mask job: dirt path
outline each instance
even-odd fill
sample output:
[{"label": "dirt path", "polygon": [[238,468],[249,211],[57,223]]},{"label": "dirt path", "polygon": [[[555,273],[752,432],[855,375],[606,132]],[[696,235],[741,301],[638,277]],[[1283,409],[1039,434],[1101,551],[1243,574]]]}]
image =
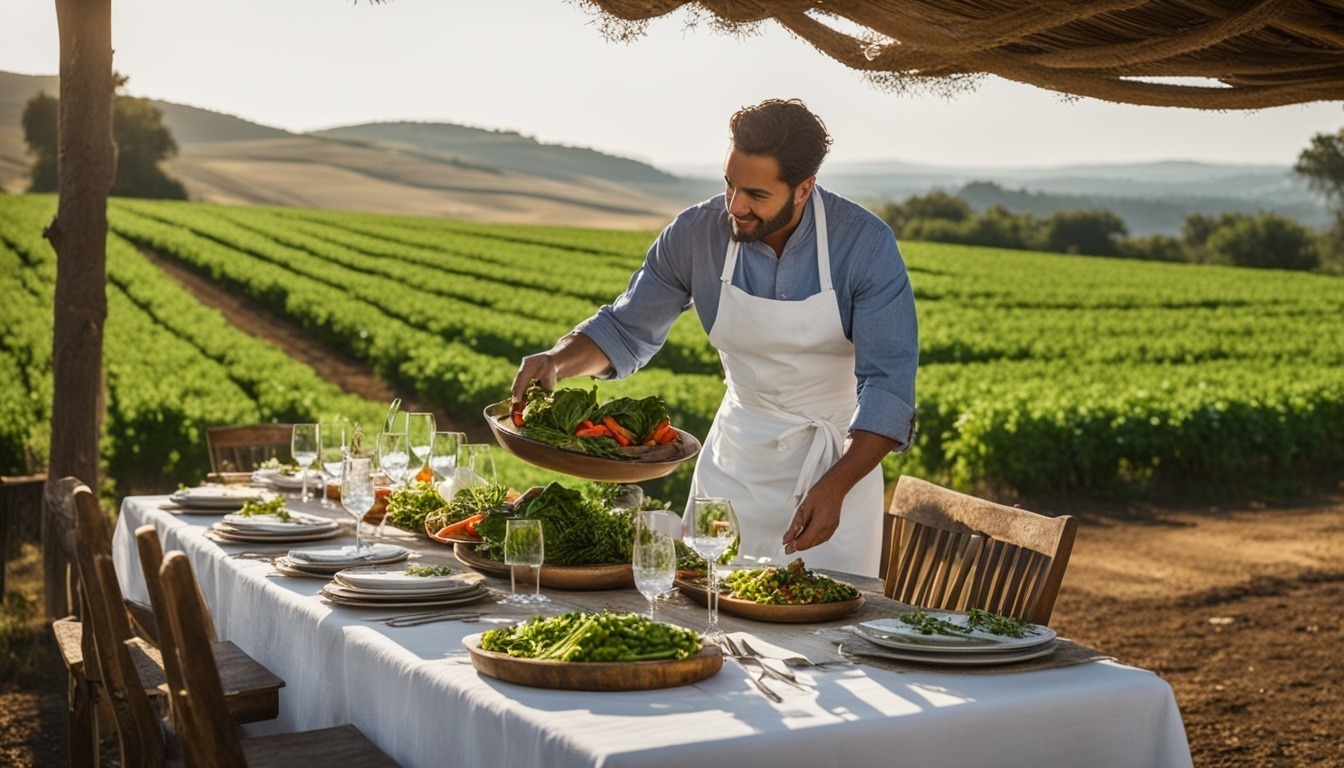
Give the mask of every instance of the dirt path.
[{"label": "dirt path", "polygon": [[442,431],[463,431],[476,441],[489,435],[484,425],[468,424],[439,407],[421,400],[408,388],[390,384],[376,374],[370,366],[323,343],[307,330],[235,291],[231,291],[193,272],[184,266],[147,248],[139,248],[140,252],[201,302],[221,312],[232,325],[247,334],[275,345],[290,357],[311,367],[321,376],[345,391],[376,402],[390,402],[395,398],[402,398],[402,410],[434,413],[437,428]]}]

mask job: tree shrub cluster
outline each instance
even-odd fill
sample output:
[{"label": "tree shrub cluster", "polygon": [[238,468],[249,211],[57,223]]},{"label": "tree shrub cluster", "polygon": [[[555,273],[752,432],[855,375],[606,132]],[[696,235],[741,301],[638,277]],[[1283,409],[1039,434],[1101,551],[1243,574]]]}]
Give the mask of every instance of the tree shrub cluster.
[{"label": "tree shrub cluster", "polygon": [[1170,262],[1205,263],[1274,269],[1315,270],[1322,266],[1322,256],[1330,249],[1325,239],[1291,218],[1267,212],[1257,214],[1225,213],[1215,217],[1192,213],[1185,220],[1180,238],[1164,235],[1129,237],[1124,220],[1108,210],[1057,211],[1041,218],[1029,213],[1014,213],[997,204],[977,214],[965,199],[939,191],[879,206],[876,212],[889,224],[899,239],[954,243],[1015,249]]}]

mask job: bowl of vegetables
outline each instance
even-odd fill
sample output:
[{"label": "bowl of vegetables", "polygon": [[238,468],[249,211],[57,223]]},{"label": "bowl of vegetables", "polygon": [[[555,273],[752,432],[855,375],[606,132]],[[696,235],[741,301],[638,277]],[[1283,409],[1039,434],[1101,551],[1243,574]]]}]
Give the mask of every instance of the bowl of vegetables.
[{"label": "bowl of vegetables", "polygon": [[646,690],[686,685],[706,679],[721,670],[723,658],[717,645],[704,644],[696,632],[628,613],[596,613],[574,612],[550,617],[539,616],[519,624],[469,636],[463,640],[475,668],[484,675],[522,685],[558,689],[600,691]]},{"label": "bowl of vegetables", "polygon": [[[754,620],[781,623],[807,623],[837,619],[857,611],[865,602],[862,592],[851,585],[806,569],[801,558],[784,567],[770,567],[736,570],[720,581],[719,608],[724,612]],[[681,592],[696,602],[707,603],[708,590],[702,579],[679,578],[676,583]]]},{"label": "bowl of vegetables", "polygon": [[528,389],[526,405],[521,412],[514,412],[508,400],[488,406],[483,413],[500,447],[525,461],[545,469],[599,482],[636,483],[665,476],[700,453],[700,443],[694,436],[671,425],[664,403],[657,397],[613,399],[599,405],[594,390],[563,388],[550,392],[534,385]]}]

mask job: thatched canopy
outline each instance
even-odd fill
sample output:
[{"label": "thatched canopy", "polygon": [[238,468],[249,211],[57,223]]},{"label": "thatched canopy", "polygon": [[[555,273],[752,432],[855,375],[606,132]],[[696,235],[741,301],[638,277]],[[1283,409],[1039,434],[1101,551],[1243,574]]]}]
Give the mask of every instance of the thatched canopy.
[{"label": "thatched canopy", "polygon": [[[1046,0],[1032,3],[998,0],[582,0],[607,14],[609,35],[625,37],[641,34],[645,22],[685,6],[729,31],[743,32],[770,18],[841,63],[862,72],[879,85],[895,90],[918,88],[954,91],[986,73],[1066,94],[1132,104],[1213,109],[1254,109],[1315,101],[1344,100],[1344,0]],[[1193,82],[1154,82],[1153,78],[1199,78]]]}]

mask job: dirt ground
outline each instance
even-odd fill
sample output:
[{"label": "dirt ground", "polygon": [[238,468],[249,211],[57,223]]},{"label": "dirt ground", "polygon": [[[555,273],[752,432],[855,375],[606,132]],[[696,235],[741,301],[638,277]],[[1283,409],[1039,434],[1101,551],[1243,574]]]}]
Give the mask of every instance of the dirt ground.
[{"label": "dirt ground", "polygon": [[[1079,536],[1052,623],[1062,635],[1115,655],[1122,662],[1152,670],[1172,685],[1186,726],[1195,765],[1203,768],[1317,766],[1344,766],[1344,633],[1340,625],[1344,602],[1344,496],[1294,508],[1161,508],[1139,504],[1074,511],[1081,520]],[[64,677],[59,658],[48,648],[37,671],[20,685],[0,689],[0,764],[19,766],[64,764]]]}]

